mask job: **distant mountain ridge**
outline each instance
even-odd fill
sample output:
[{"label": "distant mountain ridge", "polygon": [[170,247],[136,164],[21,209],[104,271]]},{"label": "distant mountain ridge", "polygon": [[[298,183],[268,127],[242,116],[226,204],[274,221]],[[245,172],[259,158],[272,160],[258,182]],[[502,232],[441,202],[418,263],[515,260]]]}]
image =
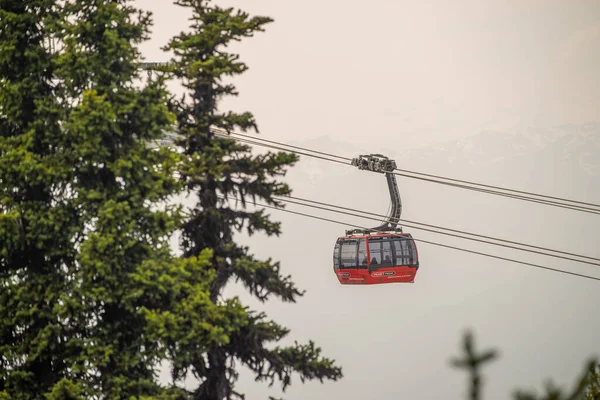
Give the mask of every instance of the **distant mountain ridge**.
[{"label": "distant mountain ridge", "polygon": [[527,157],[542,155],[551,161],[561,162],[575,159],[583,170],[592,175],[600,175],[600,124],[592,123],[581,125],[563,125],[548,129],[530,127],[513,132],[483,131],[466,139],[443,142],[438,145],[424,148],[411,149],[399,154],[401,158],[412,160],[425,159],[432,156],[439,157],[443,154],[448,163],[462,163],[468,165],[492,165],[512,158]]},{"label": "distant mountain ridge", "polygon": [[[354,145],[328,137],[323,137],[288,143],[311,149],[348,157],[369,153],[381,153],[396,160],[398,168],[459,179],[526,190],[531,187],[538,191],[569,197],[583,197],[589,201],[600,202],[600,123],[589,123],[580,125],[570,124],[547,128],[525,127],[512,132],[484,131],[464,139],[444,141],[429,146],[403,150],[391,140],[386,149],[361,149]],[[334,169],[343,176],[357,173],[351,168],[302,155],[298,166],[308,183],[322,181]]]}]

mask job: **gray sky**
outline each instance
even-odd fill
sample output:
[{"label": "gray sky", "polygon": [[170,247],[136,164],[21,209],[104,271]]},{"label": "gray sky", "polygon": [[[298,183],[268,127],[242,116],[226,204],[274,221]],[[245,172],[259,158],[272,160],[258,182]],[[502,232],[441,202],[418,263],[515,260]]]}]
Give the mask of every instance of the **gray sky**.
[{"label": "gray sky", "polygon": [[[308,0],[300,2],[222,0],[217,2],[275,18],[266,32],[235,47],[251,69],[234,81],[241,94],[222,106],[255,113],[264,138],[286,142],[310,142],[309,147],[345,155],[386,150],[404,168],[598,202],[597,175],[583,173],[578,159],[592,163],[600,159],[600,129],[590,136],[565,136],[571,141],[559,142],[546,128],[567,123],[600,122],[600,1],[536,1],[532,0],[428,2],[372,0],[368,3]],[[293,330],[289,341],[312,339],[343,366],[346,377],[339,383],[301,385],[297,379],[285,399],[322,399],[459,398],[466,387],[466,375],[450,369],[447,358],[457,353],[462,329],[473,327],[480,346],[499,346],[503,357],[486,370],[486,399],[507,398],[513,388],[541,388],[547,376],[570,385],[588,355],[600,353],[599,321],[593,317],[600,298],[598,283],[424,245],[419,247],[422,263],[415,285],[388,285],[360,288],[339,286],[330,266],[333,244],[345,227],[278,213],[274,216],[284,224],[282,238],[242,237],[259,257],[281,260],[284,273],[290,273],[307,295],[295,305],[249,303]],[[400,180],[405,218],[599,257],[597,217]],[[322,161],[304,160],[289,175],[294,195],[384,214],[389,203],[384,179]],[[169,59],[159,48],[187,25],[187,15],[170,1],[137,0],[135,5],[154,12],[155,27],[152,40],[142,46],[144,57],[155,62]],[[412,232],[422,238],[599,276],[597,269],[521,253],[478,246],[425,233]],[[518,158],[511,153],[522,141],[506,134],[527,131],[553,142],[542,149],[529,144]],[[279,395],[244,374],[239,388],[252,399]],[[293,209],[371,226],[375,222],[296,208]],[[502,151],[491,136],[472,137],[487,129],[501,131]],[[449,152],[458,143],[466,143],[475,150]],[[309,236],[315,243],[311,248],[303,244]]]},{"label": "gray sky", "polygon": [[[522,121],[550,124],[596,120],[600,98],[600,6],[598,1],[577,0],[435,1],[422,2],[373,0],[368,3],[337,0],[326,1],[307,0],[301,2],[221,0],[219,4],[241,7],[251,13],[271,16],[275,21],[265,32],[236,46],[251,69],[235,81],[241,93],[239,98],[223,103],[228,107],[253,109],[264,135],[283,139],[327,135],[361,144],[368,143],[373,132],[404,147],[428,144],[442,139],[470,135],[482,129],[512,129],[515,124]],[[138,0],[136,4],[154,12],[154,38],[142,47],[147,59],[165,60],[167,56],[159,48],[187,25],[185,10],[164,0]]]}]

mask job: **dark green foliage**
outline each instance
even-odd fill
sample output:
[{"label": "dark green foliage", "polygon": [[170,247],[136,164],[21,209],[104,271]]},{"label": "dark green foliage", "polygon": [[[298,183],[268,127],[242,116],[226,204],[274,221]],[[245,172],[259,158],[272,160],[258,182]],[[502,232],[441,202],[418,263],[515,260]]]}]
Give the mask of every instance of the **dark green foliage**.
[{"label": "dark green foliage", "polygon": [[592,368],[588,377],[588,387],[586,391],[586,395],[585,400],[600,400],[600,364],[596,363],[593,369]]},{"label": "dark green foliage", "polygon": [[148,82],[142,89],[135,88],[132,81],[136,74],[139,55],[135,45],[144,39],[148,29],[149,17],[121,1],[102,2],[94,0],[80,0],[67,4],[64,11],[70,18],[61,20],[59,37],[65,47],[57,61],[56,76],[64,83],[61,94],[63,101],[74,105],[64,123],[65,152],[71,161],[73,176],[71,187],[84,224],[88,227],[78,249],[76,279],[70,299],[80,308],[71,316],[83,329],[77,340],[79,352],[74,362],[88,386],[88,393],[99,394],[114,398],[156,394],[160,392],[156,384],[155,370],[164,353],[160,317],[165,315],[160,310],[169,310],[173,297],[181,291],[180,282],[171,280],[169,274],[184,270],[194,263],[174,266],[168,247],[168,238],[176,226],[176,213],[158,204],[167,201],[177,188],[172,172],[177,157],[166,149],[152,150],[146,145],[147,141],[158,138],[173,121],[166,107],[167,95],[161,80]]},{"label": "dark green foliage", "polygon": [[[161,206],[178,187],[172,173],[178,157],[167,149],[150,150],[145,142],[157,138],[174,121],[166,106],[167,95],[161,80],[150,82],[139,90],[131,83],[138,56],[134,45],[143,39],[149,19],[121,1],[78,0],[59,7],[54,1],[0,1],[0,240],[0,396],[17,399],[126,398],[146,395],[167,398],[170,392],[156,385],[156,364],[165,356],[169,337],[170,309],[191,311],[197,319],[211,321],[207,274],[196,274],[202,259],[174,260],[168,248],[168,238],[178,225],[177,211]],[[197,336],[204,343],[223,339],[220,330],[207,327],[205,336],[198,329]],[[48,39],[56,38],[63,46],[58,54],[49,52]]]},{"label": "dark green foliage", "polygon": [[[181,102],[176,109],[179,125],[188,140],[183,158],[167,149],[150,150],[147,143],[159,137],[174,121],[166,107],[168,101],[162,78],[148,83],[140,90],[133,86],[139,55],[135,47],[147,34],[149,17],[120,1],[80,0],[59,5],[52,1],[0,1],[0,181],[1,187],[0,242],[0,351],[0,397],[24,399],[143,398],[183,399],[190,395],[179,388],[161,388],[156,382],[156,366],[165,357],[172,361],[174,377],[181,378],[190,368],[199,378],[209,377],[198,391],[202,399],[231,393],[236,374],[232,361],[234,357],[256,370],[259,379],[279,378],[287,386],[294,370],[304,379],[341,378],[341,370],[322,357],[313,343],[269,350],[265,346],[284,337],[289,331],[244,307],[236,298],[217,302],[219,294],[231,275],[242,281],[250,291],[264,301],[272,294],[291,302],[300,294],[288,277],[280,276],[278,263],[257,260],[231,240],[235,228],[279,234],[279,224],[269,221],[262,212],[250,213],[217,206],[216,194],[242,193],[268,199],[289,192],[287,185],[272,180],[297,160],[286,153],[252,157],[248,147],[208,135],[208,126],[256,128],[251,114],[217,114],[216,101],[223,94],[234,94],[233,86],[217,84],[221,75],[241,73],[246,67],[233,56],[217,54],[216,45],[251,33],[269,20],[201,6],[196,10],[207,17],[209,32],[181,41],[184,55],[181,65],[188,73],[195,103],[190,109]],[[180,210],[163,206],[180,187],[200,194],[200,204],[183,223],[185,256],[174,260],[168,248],[169,235],[180,225]],[[206,65],[189,60],[195,48]],[[59,52],[49,51],[48,40],[56,38]],[[177,167],[181,181],[172,178]]]},{"label": "dark green foliage", "polygon": [[[226,130],[259,130],[251,113],[220,112],[217,101],[224,96],[237,94],[233,85],[223,83],[223,78],[243,73],[248,67],[235,55],[224,51],[228,43],[252,36],[272,20],[266,17],[251,17],[244,12],[221,8],[206,1],[180,0],[176,4],[189,8],[193,14],[191,32],[178,35],[166,48],[176,54],[166,71],[181,80],[189,95],[189,99],[173,100],[172,109],[177,116],[177,129],[183,138],[178,143],[183,155],[178,171],[186,191],[197,195],[198,202],[189,212],[183,224],[181,246],[185,257],[196,256],[206,249],[211,249],[210,269],[214,275],[210,290],[210,300],[225,314],[235,314],[238,318],[224,323],[223,327],[229,331],[227,343],[214,345],[206,351],[196,351],[203,343],[193,339],[173,347],[171,355],[174,362],[173,375],[175,379],[182,378],[189,369],[202,382],[194,394],[194,399],[223,399],[238,395],[233,388],[237,375],[234,362],[238,361],[252,369],[258,380],[267,380],[272,384],[277,377],[285,388],[290,384],[293,371],[299,373],[302,379],[338,379],[342,376],[341,369],[320,356],[320,350],[312,343],[283,348],[269,346],[287,336],[288,330],[241,305],[237,299],[221,300],[222,289],[233,279],[242,283],[252,294],[264,302],[273,296],[292,303],[302,294],[290,279],[280,274],[279,264],[271,260],[261,261],[251,255],[248,248],[236,244],[233,239],[234,233],[245,228],[250,233],[263,232],[270,236],[280,234],[280,226],[261,211],[255,212],[234,209],[224,197],[229,196],[260,198],[270,204],[279,205],[272,196],[290,194],[290,187],[276,179],[284,175],[287,167],[298,161],[295,155],[281,153],[253,156],[249,147],[232,140],[214,136],[210,130],[211,125]],[[179,335],[190,335],[183,331]]]},{"label": "dark green foliage", "polygon": [[[578,380],[573,390],[567,395],[561,388],[556,387],[550,380],[546,385],[546,389],[544,395],[538,396],[533,393],[517,390],[514,395],[514,400],[597,400],[600,381],[598,377],[598,365],[595,360],[589,360],[585,369]],[[456,367],[469,370],[471,377],[469,395],[469,400],[479,400],[483,398],[481,394],[481,382],[480,369],[482,365],[491,361],[498,357],[496,350],[490,350],[480,353],[474,350],[473,338],[471,333],[467,332],[464,337],[464,350],[465,356],[461,359],[453,359],[452,364]]]},{"label": "dark green foliage", "polygon": [[71,240],[79,232],[78,219],[71,204],[57,200],[65,189],[69,174],[69,164],[55,153],[55,143],[51,140],[60,136],[59,120],[64,114],[55,97],[56,88],[51,79],[53,70],[52,59],[43,41],[47,36],[45,26],[51,24],[54,11],[53,1],[43,0],[32,1],[0,0],[0,392],[5,398],[24,399],[40,398],[67,374],[68,362],[64,356],[68,351],[68,345],[62,338],[73,330],[60,319],[60,312],[64,307],[63,299],[68,285],[63,269],[73,264],[75,256]]}]

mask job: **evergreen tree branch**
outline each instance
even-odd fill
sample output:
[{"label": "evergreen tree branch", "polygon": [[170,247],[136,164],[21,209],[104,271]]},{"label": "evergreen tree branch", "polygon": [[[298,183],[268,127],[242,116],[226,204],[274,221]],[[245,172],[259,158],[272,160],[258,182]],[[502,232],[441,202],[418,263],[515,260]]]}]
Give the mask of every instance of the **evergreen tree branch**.
[{"label": "evergreen tree branch", "polygon": [[[270,204],[282,206],[274,197],[291,193],[289,186],[278,180],[298,160],[295,155],[279,153],[252,156],[251,148],[228,138],[216,137],[211,131],[212,125],[230,131],[234,129],[259,131],[251,112],[224,112],[219,110],[218,101],[224,96],[237,94],[235,87],[222,79],[244,73],[248,68],[237,55],[225,51],[228,44],[252,36],[273,20],[266,17],[250,17],[247,13],[231,8],[225,9],[203,0],[180,0],[175,3],[192,11],[191,32],[181,32],[163,49],[173,51],[174,57],[164,71],[164,75],[178,78],[187,91],[180,99],[170,98],[168,108],[178,116],[175,125],[181,137],[176,143],[182,154],[179,170],[184,191],[197,197],[198,201],[188,212],[183,223],[180,243],[184,257],[196,256],[206,249],[213,251],[209,269],[215,273],[209,289],[211,302],[217,304],[226,285],[233,278],[242,282],[252,295],[265,302],[272,294],[286,301],[293,301],[302,294],[288,277],[281,276],[279,262],[254,260],[247,248],[236,245],[232,234],[245,228],[250,235],[260,231],[270,235],[280,235],[280,224],[271,220],[261,211],[232,210],[224,197],[237,196],[245,209],[246,196],[256,202],[257,198]],[[314,344],[269,350],[264,347],[266,343],[279,340],[287,334],[287,330],[246,310],[247,324],[239,324],[229,333],[229,344],[211,346],[209,350],[185,360],[201,383],[191,396],[195,399],[220,399],[244,396],[233,389],[237,374],[235,367],[236,359],[255,368],[259,381],[279,376],[287,387],[292,371],[298,372],[302,379],[338,379],[342,371],[327,359],[321,358]],[[181,348],[177,350],[176,359],[186,358]]]}]

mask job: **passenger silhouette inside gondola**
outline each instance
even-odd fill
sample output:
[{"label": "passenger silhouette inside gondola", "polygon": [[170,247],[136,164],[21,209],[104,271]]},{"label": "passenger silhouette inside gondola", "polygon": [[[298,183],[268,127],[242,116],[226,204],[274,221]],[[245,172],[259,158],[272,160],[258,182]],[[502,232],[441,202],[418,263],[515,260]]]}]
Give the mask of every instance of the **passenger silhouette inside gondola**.
[{"label": "passenger silhouette inside gondola", "polygon": [[376,258],[372,258],[371,260],[371,264],[378,264],[377,260]]}]

